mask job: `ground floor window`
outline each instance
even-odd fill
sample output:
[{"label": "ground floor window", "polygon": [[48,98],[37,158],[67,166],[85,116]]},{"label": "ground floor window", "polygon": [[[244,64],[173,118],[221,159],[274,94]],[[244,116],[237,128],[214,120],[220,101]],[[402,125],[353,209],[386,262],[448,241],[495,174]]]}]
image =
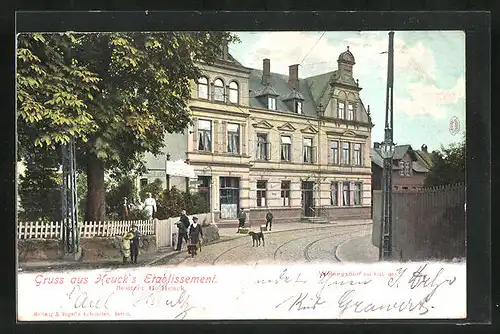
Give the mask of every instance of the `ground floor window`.
[{"label": "ground floor window", "polygon": [[287,180],[283,181],[281,181],[281,193],[282,205],[285,206],[290,206],[290,199],[291,181]]},{"label": "ground floor window", "polygon": [[198,176],[198,194],[202,197],[203,197],[206,202],[209,209],[211,212],[212,207],[211,200],[211,184],[212,184],[210,176]]},{"label": "ground floor window", "polygon": [[240,194],[239,183],[239,178],[231,177],[220,177],[220,203],[221,219],[236,219],[237,217],[239,206],[239,198]]},{"label": "ground floor window", "polygon": [[349,206],[351,205],[350,196],[350,182],[343,182],[342,199],[342,205],[345,206]]},{"label": "ground floor window", "polygon": [[141,178],[140,181],[140,187],[141,189],[147,186],[148,182],[148,179],[146,178]]},{"label": "ground floor window", "polygon": [[330,201],[332,206],[338,206],[338,182],[332,182],[331,184],[330,197]]},{"label": "ground floor window", "polygon": [[257,183],[257,207],[263,207],[267,206],[267,181],[263,180],[258,180]]},{"label": "ground floor window", "polygon": [[356,182],[355,184],[354,182],[354,205],[361,205],[362,197],[362,185],[360,182]]}]

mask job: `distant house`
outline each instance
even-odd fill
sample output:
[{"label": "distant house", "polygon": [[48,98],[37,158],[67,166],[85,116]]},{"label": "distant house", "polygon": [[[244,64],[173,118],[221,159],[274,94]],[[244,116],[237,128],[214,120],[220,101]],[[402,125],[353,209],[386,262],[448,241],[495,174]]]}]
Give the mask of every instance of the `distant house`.
[{"label": "distant house", "polygon": [[[420,150],[415,150],[409,145],[399,145],[395,147],[395,152],[393,160],[393,167],[392,171],[393,175],[392,180],[394,190],[402,189],[415,190],[423,187],[426,176],[432,164],[432,155],[428,151],[425,143]],[[372,181],[372,190],[382,190],[383,163],[383,159],[380,154],[379,143],[375,143],[371,151]]]}]

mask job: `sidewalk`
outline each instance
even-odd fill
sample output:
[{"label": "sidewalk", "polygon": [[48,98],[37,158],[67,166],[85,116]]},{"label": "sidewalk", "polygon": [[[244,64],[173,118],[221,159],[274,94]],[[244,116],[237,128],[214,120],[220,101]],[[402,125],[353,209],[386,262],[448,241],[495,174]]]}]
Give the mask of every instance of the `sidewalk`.
[{"label": "sidewalk", "polygon": [[336,257],[342,262],[369,263],[374,262],[378,262],[379,258],[379,249],[371,243],[372,239],[371,233],[367,234],[367,235],[350,239],[342,243],[337,247],[336,252]]},{"label": "sidewalk", "polygon": [[[368,220],[360,220],[342,221],[332,222],[329,224],[301,223],[281,223],[273,224],[272,231],[265,232],[266,234],[294,230],[314,229],[325,228],[348,226],[365,225],[372,224],[372,219]],[[217,225],[219,229],[219,235],[222,237],[232,237],[236,238],[241,237],[245,237],[245,234],[236,234],[237,227],[228,226],[221,224],[222,225]],[[260,224],[255,224],[248,228],[254,231],[260,231]]]},{"label": "sidewalk", "polygon": [[120,267],[118,268],[138,266],[148,266],[166,257],[176,253],[172,250],[165,250],[165,251],[154,253],[139,254],[138,258],[138,262],[136,265],[128,264],[124,266],[121,258],[110,258],[98,260],[76,261],[47,261],[25,262],[20,262],[18,265],[18,272],[26,272],[38,270],[50,271],[51,270],[81,270]]}]

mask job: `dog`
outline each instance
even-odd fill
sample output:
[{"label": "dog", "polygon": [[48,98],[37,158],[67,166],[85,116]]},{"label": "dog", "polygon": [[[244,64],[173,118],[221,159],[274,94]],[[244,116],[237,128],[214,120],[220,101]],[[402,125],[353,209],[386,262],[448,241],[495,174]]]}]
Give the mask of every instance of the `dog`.
[{"label": "dog", "polygon": [[262,245],[265,246],[265,243],[264,236],[263,232],[254,232],[252,231],[248,233],[252,238],[252,245],[253,247],[257,245],[257,247],[260,246],[262,239]]}]

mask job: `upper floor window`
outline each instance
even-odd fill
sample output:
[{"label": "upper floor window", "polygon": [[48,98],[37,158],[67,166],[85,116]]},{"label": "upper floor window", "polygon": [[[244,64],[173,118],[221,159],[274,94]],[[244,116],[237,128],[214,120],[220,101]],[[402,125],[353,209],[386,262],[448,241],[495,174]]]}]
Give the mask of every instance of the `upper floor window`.
[{"label": "upper floor window", "polygon": [[399,167],[399,175],[402,177],[406,176],[405,175],[405,168],[404,168],[405,166],[404,161],[399,161],[398,165]]},{"label": "upper floor window", "polygon": [[224,84],[222,80],[220,79],[216,79],[214,82],[214,100],[219,101],[224,101]]},{"label": "upper floor window", "polygon": [[353,104],[348,104],[348,107],[347,120],[352,120],[350,121],[354,120],[354,108]]},{"label": "upper floor window", "polygon": [[339,145],[338,141],[331,141],[331,145],[330,152],[331,155],[330,159],[330,163],[334,164],[338,164],[339,162],[339,149],[338,145]]},{"label": "upper floor window", "polygon": [[271,110],[277,110],[276,105],[276,98],[271,96],[269,96],[268,99],[268,109]]},{"label": "upper floor window", "polygon": [[303,143],[303,162],[306,163],[312,163],[313,161],[313,155],[312,138],[304,138]]},{"label": "upper floor window", "polygon": [[281,136],[281,160],[284,161],[290,161],[291,159],[291,137],[289,136]]},{"label": "upper floor window", "polygon": [[211,134],[212,130],[211,121],[205,120],[198,120],[198,150],[211,152],[212,148],[212,138]]},{"label": "upper floor window", "polygon": [[343,142],[342,145],[342,164],[350,164],[350,159],[349,161],[350,153],[350,147],[349,143],[345,142]]},{"label": "upper floor window", "polygon": [[338,102],[338,118],[343,119],[345,118],[345,106],[344,102]]},{"label": "upper floor window", "polygon": [[208,79],[206,77],[202,77],[198,79],[198,98],[207,99],[209,98]]},{"label": "upper floor window", "polygon": [[269,160],[269,154],[267,138],[267,134],[257,134],[256,160]]},{"label": "upper floor window", "polygon": [[227,134],[228,138],[227,143],[227,152],[230,153],[237,154],[239,153],[240,137],[240,126],[237,124],[228,124],[227,127]]},{"label": "upper floor window", "polygon": [[404,172],[405,176],[411,176],[411,162],[407,161],[405,161],[404,168]]},{"label": "upper floor window", "polygon": [[233,81],[229,85],[229,100],[231,103],[238,104],[239,102],[239,88],[237,83]]},{"label": "upper floor window", "polygon": [[354,148],[353,161],[354,165],[359,166],[361,165],[361,144],[357,143],[354,144]]},{"label": "upper floor window", "polygon": [[296,101],[296,111],[298,114],[302,114],[303,110],[303,105],[302,101]]}]

